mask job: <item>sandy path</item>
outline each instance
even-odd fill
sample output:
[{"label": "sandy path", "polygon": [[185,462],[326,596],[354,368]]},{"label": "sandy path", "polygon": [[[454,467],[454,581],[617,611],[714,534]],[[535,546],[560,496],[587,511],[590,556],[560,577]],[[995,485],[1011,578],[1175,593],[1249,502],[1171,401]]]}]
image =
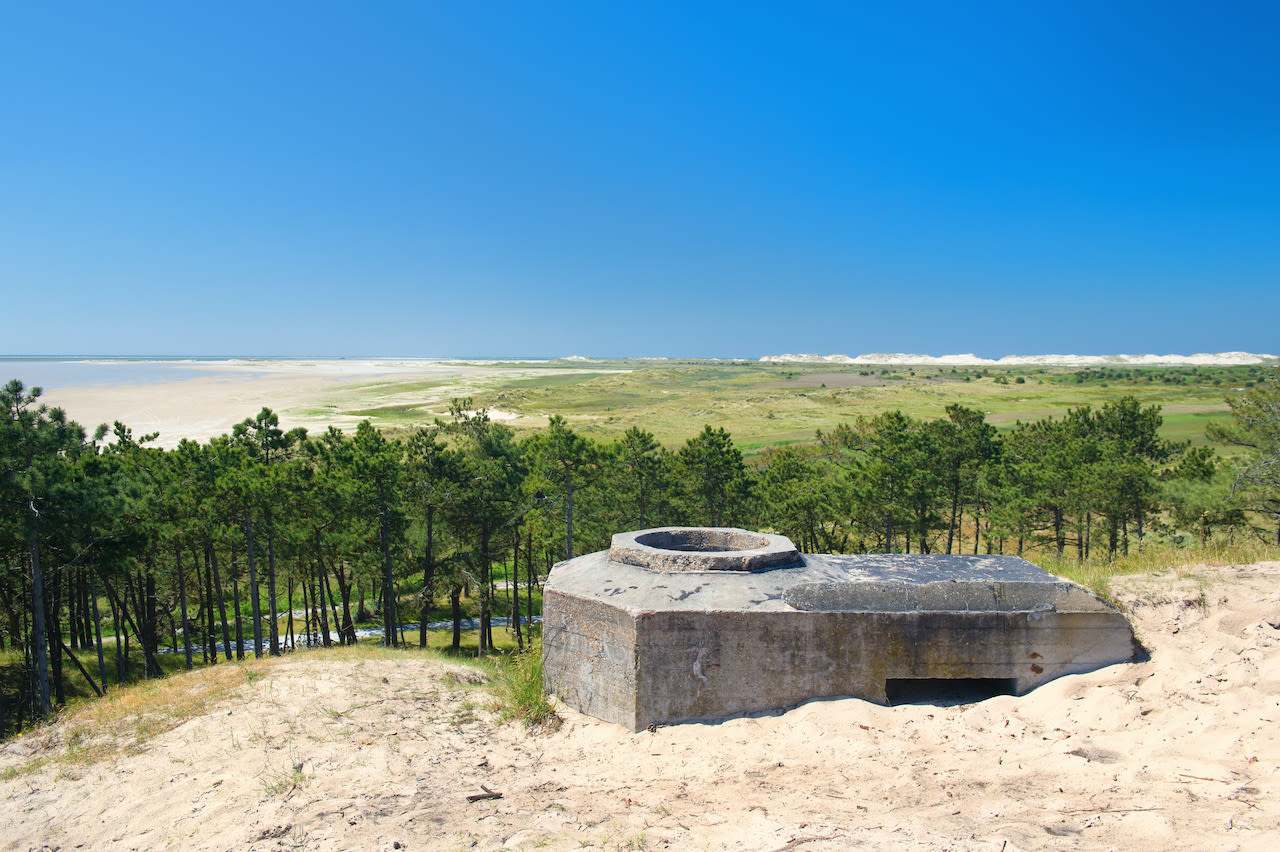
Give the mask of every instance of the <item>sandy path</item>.
[{"label": "sandy path", "polygon": [[[239,689],[248,701],[224,705],[156,738],[140,753],[77,772],[49,767],[0,783],[0,848],[219,849],[844,849],[860,844],[893,849],[1276,849],[1280,838],[1280,562],[1197,571],[1198,580],[1140,576],[1116,584],[1152,659],[1058,680],[1020,698],[1002,697],[960,707],[906,706],[886,708],[851,699],[812,702],[787,713],[677,726],[633,734],[564,709],[561,731],[537,737],[491,719],[485,692],[458,680],[452,667],[422,659],[357,661],[299,657],[273,665],[266,677]],[[25,740],[0,748],[0,769],[20,763],[39,740]],[[483,785],[504,795],[499,799],[466,802]]]}]

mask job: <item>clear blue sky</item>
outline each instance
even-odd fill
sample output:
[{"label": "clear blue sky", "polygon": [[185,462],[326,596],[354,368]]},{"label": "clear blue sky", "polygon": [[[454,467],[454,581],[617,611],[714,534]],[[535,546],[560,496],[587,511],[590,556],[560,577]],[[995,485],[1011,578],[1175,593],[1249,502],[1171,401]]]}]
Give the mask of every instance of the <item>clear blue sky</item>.
[{"label": "clear blue sky", "polygon": [[474,356],[757,356],[782,352],[1077,353],[1280,351],[1280,5],[1272,2],[744,3],[258,3],[20,3],[0,2],[0,276],[5,318],[0,354],[192,354]]}]

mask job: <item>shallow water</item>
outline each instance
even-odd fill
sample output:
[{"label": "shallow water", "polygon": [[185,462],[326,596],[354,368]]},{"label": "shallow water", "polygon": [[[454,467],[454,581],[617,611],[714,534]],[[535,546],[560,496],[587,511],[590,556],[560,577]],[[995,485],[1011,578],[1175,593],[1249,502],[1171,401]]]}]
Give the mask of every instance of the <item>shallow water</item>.
[{"label": "shallow water", "polygon": [[[46,390],[67,387],[109,386],[125,384],[161,384],[207,376],[225,376],[233,374],[226,367],[227,359],[207,360],[183,359],[159,360],[22,359],[0,358],[0,383],[17,377],[28,388],[38,386]],[[237,370],[236,375],[244,375],[243,370]]]},{"label": "shallow water", "polygon": [[408,373],[450,373],[458,371],[456,367],[434,359],[252,358],[209,357],[205,358],[152,358],[124,359],[102,358],[29,358],[9,356],[0,358],[0,383],[16,377],[27,387],[39,386],[46,391],[70,387],[104,387],[122,385],[154,385],[205,377],[245,379],[273,375],[308,375],[334,380]]}]

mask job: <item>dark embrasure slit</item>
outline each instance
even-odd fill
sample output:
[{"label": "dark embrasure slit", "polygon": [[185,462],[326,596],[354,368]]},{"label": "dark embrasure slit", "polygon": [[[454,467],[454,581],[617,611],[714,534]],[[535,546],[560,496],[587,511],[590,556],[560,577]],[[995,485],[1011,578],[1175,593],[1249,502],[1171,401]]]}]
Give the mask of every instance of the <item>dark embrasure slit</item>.
[{"label": "dark embrasure slit", "polygon": [[950,706],[973,703],[997,696],[1018,694],[1016,679],[986,678],[901,678],[886,680],[886,693],[889,705],[916,704],[927,704],[943,706]]}]

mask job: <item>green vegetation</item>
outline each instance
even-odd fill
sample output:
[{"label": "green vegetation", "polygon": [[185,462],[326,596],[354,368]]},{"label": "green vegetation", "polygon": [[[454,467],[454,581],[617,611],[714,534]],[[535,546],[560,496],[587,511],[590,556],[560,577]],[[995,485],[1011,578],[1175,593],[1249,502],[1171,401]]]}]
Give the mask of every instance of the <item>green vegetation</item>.
[{"label": "green vegetation", "polygon": [[496,683],[499,711],[503,718],[517,720],[532,729],[553,729],[559,725],[559,719],[543,689],[541,647],[537,644],[509,658],[506,664],[499,668]]},{"label": "green vegetation", "polygon": [[[542,582],[559,559],[604,548],[615,531],[665,525],[727,525],[778,531],[809,552],[1018,553],[1103,590],[1111,573],[1195,560],[1275,555],[1280,544],[1280,373],[1241,368],[1191,369],[1168,383],[1151,371],[970,371],[915,368],[904,375],[824,366],[662,362],[656,365],[611,364],[596,374],[577,362],[554,383],[528,381],[527,366],[511,372],[523,382],[488,391],[488,402],[459,398],[427,427],[384,431],[366,419],[352,433],[284,431],[268,408],[216,439],[163,451],[119,422],[89,434],[14,380],[0,394],[0,736],[32,726],[60,707],[171,671],[306,648],[357,645],[357,628],[375,625],[383,647],[444,645],[450,654],[511,659],[500,681],[510,716],[535,724],[544,719],[535,649]],[[493,422],[486,407],[500,398],[505,411],[528,404],[565,406],[532,431]],[[442,641],[430,639],[428,621],[451,623]]]},{"label": "green vegetation", "polygon": [[1161,437],[1202,441],[1207,422],[1226,422],[1231,416],[1223,397],[1263,380],[1265,367],[1177,367],[1081,370],[1045,367],[915,368],[793,363],[616,360],[588,362],[569,361],[491,369],[480,377],[462,373],[453,384],[435,384],[419,391],[390,382],[355,390],[331,406],[333,411],[370,419],[380,428],[407,431],[446,415],[451,397],[472,396],[476,405],[516,415],[510,423],[519,433],[541,430],[549,416],[559,413],[577,433],[600,440],[614,440],[633,426],[651,432],[662,445],[675,450],[707,422],[727,429],[744,452],[787,443],[812,442],[816,429],[828,430],[855,417],[895,409],[916,418],[937,419],[951,403],[982,410],[999,430],[1008,431],[1019,420],[1044,418],[1083,404],[1096,406],[1130,395],[1145,405],[1160,405],[1168,416]]}]

